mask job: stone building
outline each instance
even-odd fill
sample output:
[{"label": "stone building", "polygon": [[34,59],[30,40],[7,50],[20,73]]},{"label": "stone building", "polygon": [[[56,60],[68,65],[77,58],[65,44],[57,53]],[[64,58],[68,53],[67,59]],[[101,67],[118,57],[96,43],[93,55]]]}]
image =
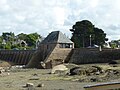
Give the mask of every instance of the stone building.
[{"label": "stone building", "polygon": [[[40,66],[41,63],[39,62],[44,62],[45,64],[45,68],[51,68],[56,65],[63,63],[67,60],[72,49],[73,47],[74,49],[74,43],[62,33],[59,31],[54,31],[50,33],[40,44],[37,51],[36,52],[34,56],[33,54],[34,58],[33,56],[32,58],[28,64],[27,67],[40,67]],[[37,65],[38,63],[39,65]]]}]

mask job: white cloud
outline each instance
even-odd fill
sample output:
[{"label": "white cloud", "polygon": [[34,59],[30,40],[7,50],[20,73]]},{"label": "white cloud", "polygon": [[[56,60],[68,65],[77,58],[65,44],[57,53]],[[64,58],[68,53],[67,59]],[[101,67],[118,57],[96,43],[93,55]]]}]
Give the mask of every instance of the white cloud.
[{"label": "white cloud", "polygon": [[26,17],[19,15],[15,15],[16,20],[21,21],[19,22],[23,22],[24,21]]},{"label": "white cloud", "polygon": [[56,20],[56,24],[64,25],[62,24],[64,24],[65,16],[65,12],[64,8],[59,7],[55,7],[53,12],[55,15],[55,17],[54,17]]},{"label": "white cloud", "polygon": [[27,33],[36,32],[37,32],[43,35],[47,35],[50,31],[55,30],[60,30],[67,35],[70,35],[71,31],[70,33],[69,30],[76,21],[80,21],[84,19],[88,19],[89,20],[98,27],[103,29],[108,35],[108,37],[115,39],[118,39],[120,34],[119,29],[120,23],[119,25],[120,20],[119,15],[120,17],[120,8],[119,6],[120,0],[0,0],[0,33],[4,32],[5,31],[11,31],[16,33],[17,34],[21,32]]},{"label": "white cloud", "polygon": [[92,8],[93,6],[93,8],[97,6],[99,2],[99,0],[92,0],[90,1]]}]

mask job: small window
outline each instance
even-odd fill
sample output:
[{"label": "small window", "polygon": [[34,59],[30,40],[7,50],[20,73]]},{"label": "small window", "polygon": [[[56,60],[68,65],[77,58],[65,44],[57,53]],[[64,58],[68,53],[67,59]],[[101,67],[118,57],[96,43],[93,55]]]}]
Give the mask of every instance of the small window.
[{"label": "small window", "polygon": [[70,44],[66,44],[65,47],[66,48],[70,48]]},{"label": "small window", "polygon": [[60,44],[59,47],[61,48],[65,48],[65,44]]},{"label": "small window", "polygon": [[59,44],[59,47],[62,48],[72,48],[72,44],[67,44],[63,43],[65,44]]}]

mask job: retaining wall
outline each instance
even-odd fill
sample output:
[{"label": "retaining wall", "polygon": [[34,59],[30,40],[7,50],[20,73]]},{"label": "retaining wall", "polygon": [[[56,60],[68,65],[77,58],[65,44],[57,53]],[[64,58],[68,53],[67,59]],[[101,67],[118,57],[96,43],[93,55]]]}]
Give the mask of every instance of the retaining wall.
[{"label": "retaining wall", "polygon": [[46,68],[51,68],[55,66],[56,65],[60,64],[64,62],[69,61],[71,52],[72,50],[72,48],[56,48],[50,53],[51,54],[47,56],[44,62],[46,63]]},{"label": "retaining wall", "polygon": [[93,49],[81,48],[79,49],[75,49],[71,50],[74,52],[72,52],[73,54],[71,56],[69,63],[82,64],[97,63],[107,63],[113,60],[120,60],[120,49],[102,49],[102,51],[97,50],[99,49]]},{"label": "retaining wall", "polygon": [[55,48],[51,53],[46,55],[45,59],[43,59],[43,52],[39,50],[39,51],[38,53],[38,49],[36,53],[35,54],[35,50],[0,50],[0,59],[3,60],[10,62],[12,62],[16,64],[23,65],[29,64],[28,63],[33,57],[33,61],[32,59],[31,63],[34,67],[38,65],[39,66],[41,61],[45,62],[47,67],[45,68],[50,68],[57,64],[65,62],[69,63],[82,64],[99,63],[107,63],[113,60],[120,60],[120,49],[102,49],[102,51],[100,51],[97,49],[89,49],[81,48],[79,49],[75,48],[77,49],[72,49],[71,51],[71,49]]},{"label": "retaining wall", "polygon": [[12,62],[16,64],[22,65],[26,65],[30,60],[33,55],[33,53],[36,51],[34,50],[0,50],[0,59],[3,60],[10,62]]}]

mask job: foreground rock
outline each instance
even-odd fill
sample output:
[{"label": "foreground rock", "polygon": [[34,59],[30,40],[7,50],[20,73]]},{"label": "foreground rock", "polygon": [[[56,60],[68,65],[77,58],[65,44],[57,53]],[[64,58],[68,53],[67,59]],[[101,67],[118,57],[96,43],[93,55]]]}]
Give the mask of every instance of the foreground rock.
[{"label": "foreground rock", "polygon": [[74,67],[70,69],[70,75],[84,75],[88,76],[93,75],[98,75],[102,73],[104,73],[104,71],[101,67],[97,66],[91,66],[87,67],[83,66],[76,66],[78,67]]},{"label": "foreground rock", "polygon": [[85,75],[86,73],[84,69],[80,67],[75,67],[71,69],[70,68],[70,73],[68,74],[73,75]]},{"label": "foreground rock", "polygon": [[52,68],[51,73],[52,74],[67,74],[68,70],[68,68],[63,64],[59,64],[61,65],[58,65]]},{"label": "foreground rock", "polygon": [[45,84],[41,83],[36,86],[38,87],[44,87],[44,85]]},{"label": "foreground rock", "polygon": [[24,87],[34,87],[34,84],[32,83],[26,83],[26,86]]},{"label": "foreground rock", "polygon": [[93,75],[98,75],[104,72],[104,71],[101,67],[97,66],[91,66],[87,67],[83,66],[79,66],[74,64],[60,64],[62,65],[58,65],[54,67],[53,68],[51,72],[51,74],[61,74],[61,72],[64,76],[65,74],[68,75],[84,75],[88,76]]}]

